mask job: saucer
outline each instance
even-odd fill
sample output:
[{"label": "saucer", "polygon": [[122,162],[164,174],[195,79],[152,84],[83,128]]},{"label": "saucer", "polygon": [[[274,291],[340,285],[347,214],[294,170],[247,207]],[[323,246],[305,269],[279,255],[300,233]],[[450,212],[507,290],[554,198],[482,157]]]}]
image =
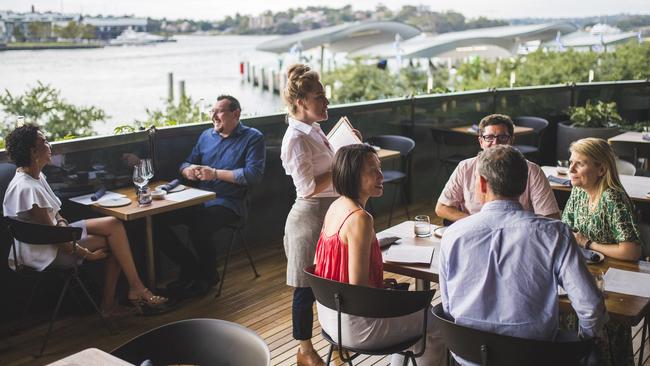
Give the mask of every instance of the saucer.
[{"label": "saucer", "polygon": [[[173,193],[182,191],[186,189],[187,187],[181,184],[166,192],[169,193]],[[156,187],[156,190],[162,190],[163,185],[161,185]]]},{"label": "saucer", "polygon": [[447,228],[447,227],[442,226],[444,227],[439,227],[435,229],[434,229],[433,233],[435,237],[439,238],[443,238],[442,237],[444,233]]},{"label": "saucer", "polygon": [[131,202],[131,200],[127,198],[123,197],[121,198],[116,198],[104,200],[99,202],[98,205],[99,205],[103,207],[119,207],[129,205]]}]

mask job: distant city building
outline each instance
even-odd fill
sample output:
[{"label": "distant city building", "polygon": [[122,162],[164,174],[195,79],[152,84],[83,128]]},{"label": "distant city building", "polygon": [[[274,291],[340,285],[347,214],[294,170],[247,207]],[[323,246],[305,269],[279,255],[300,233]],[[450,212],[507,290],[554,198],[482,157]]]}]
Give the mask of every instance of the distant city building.
[{"label": "distant city building", "polygon": [[262,14],[262,15],[250,17],[249,27],[251,30],[260,29],[265,29],[270,28],[274,26],[274,19],[272,15],[266,14]]},{"label": "distant city building", "polygon": [[97,38],[107,40],[115,38],[121,34],[124,30],[129,29],[138,32],[147,32],[148,19],[144,18],[122,17],[108,17],[104,18],[85,18],[82,20],[82,24],[88,24],[94,26],[96,29]]},{"label": "distant city building", "polygon": [[326,15],[321,11],[307,11],[298,14],[292,18],[292,22],[299,24],[314,23],[324,25],[327,21]]},{"label": "distant city building", "polygon": [[0,11],[0,41],[7,42],[37,40],[48,39],[53,37],[52,31],[54,26],[65,26],[69,21],[78,22],[81,18],[81,14],[67,14],[50,12],[42,13],[33,12],[25,13],[17,13],[9,11]]}]

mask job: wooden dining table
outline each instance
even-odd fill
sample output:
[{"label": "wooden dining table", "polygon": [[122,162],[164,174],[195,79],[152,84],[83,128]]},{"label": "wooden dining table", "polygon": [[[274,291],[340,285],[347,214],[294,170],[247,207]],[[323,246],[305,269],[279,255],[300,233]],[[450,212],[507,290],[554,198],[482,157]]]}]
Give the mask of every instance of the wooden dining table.
[{"label": "wooden dining table", "polygon": [[[406,221],[377,233],[379,239],[386,237],[413,238],[400,245],[434,246],[434,252],[431,263],[420,265],[397,263],[384,261],[384,270],[390,272],[416,278],[416,289],[428,289],[431,282],[439,283],[439,269],[438,264],[439,260],[441,239],[433,234],[426,238],[414,238],[414,221]],[[634,326],[644,321],[641,343],[641,350],[648,338],[646,332],[650,315],[650,298],[613,292],[604,291],[605,303],[610,318],[628,326]],[[613,268],[635,272],[650,273],[650,262],[630,262],[605,257],[603,262],[596,264],[589,264],[588,268],[592,274],[597,275],[607,272],[608,268]],[[565,297],[558,297],[561,312],[573,312],[569,299]],[[439,226],[431,225],[432,234]]]},{"label": "wooden dining table", "polygon": [[[130,221],[145,218],[146,247],[146,255],[147,281],[149,288],[156,288],[155,269],[155,256],[153,236],[153,217],[154,215],[168,212],[200,204],[213,199],[217,196],[214,192],[201,190],[194,188],[186,188],[197,191],[193,197],[179,201],[169,199],[153,200],[150,205],[141,207],[138,204],[134,187],[127,187],[112,191],[124,195],[132,202],[128,205],[119,207],[104,207],[97,203],[90,206],[93,210],[102,214],[115,217],[123,221]],[[156,181],[148,185],[150,189],[168,183],[165,181]]]},{"label": "wooden dining table", "polygon": [[[619,175],[620,181],[629,197],[634,201],[643,202],[650,202],[650,177],[623,175]],[[542,169],[547,177],[551,175],[565,179],[569,179],[569,175],[557,175],[557,167],[547,166],[543,166]],[[571,187],[560,184],[559,183],[549,182],[553,190],[564,191],[570,191]]]},{"label": "wooden dining table", "polygon": [[380,148],[377,152],[379,159],[382,161],[388,160],[396,158],[400,156],[400,152],[399,151],[386,149]]}]

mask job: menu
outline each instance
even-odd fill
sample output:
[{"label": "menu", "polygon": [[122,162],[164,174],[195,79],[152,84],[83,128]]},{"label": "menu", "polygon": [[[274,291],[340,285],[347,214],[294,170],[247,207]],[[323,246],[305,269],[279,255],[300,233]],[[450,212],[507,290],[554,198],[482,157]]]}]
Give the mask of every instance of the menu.
[{"label": "menu", "polygon": [[355,144],[361,144],[363,143],[353,131],[353,128],[349,120],[344,115],[337,123],[332,129],[327,136],[328,141],[332,147],[333,151],[336,152],[340,148],[344,146]]}]

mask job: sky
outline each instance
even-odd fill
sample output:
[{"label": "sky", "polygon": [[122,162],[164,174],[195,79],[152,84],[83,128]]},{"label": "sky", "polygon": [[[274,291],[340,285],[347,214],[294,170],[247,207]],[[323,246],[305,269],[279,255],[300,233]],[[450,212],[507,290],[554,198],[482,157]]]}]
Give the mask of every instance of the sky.
[{"label": "sky", "polygon": [[308,5],[320,5],[338,8],[352,3],[354,10],[364,10],[373,9],[380,3],[387,4],[390,9],[398,9],[405,5],[427,5],[434,11],[455,10],[471,18],[482,16],[502,19],[528,17],[574,17],[608,15],[624,13],[637,14],[650,14],[650,0],[576,0],[572,1],[562,0],[432,0],[427,1],[395,0],[380,1],[376,0],[313,0],[307,1],[267,0],[125,0],[0,0],[0,10],[10,10],[20,12],[28,11],[33,3],[37,11],[60,11],[93,15],[122,15],[127,14],[145,17],[176,19],[185,18],[199,20],[219,20],[236,13],[244,15],[257,15],[266,10],[278,11]]}]

